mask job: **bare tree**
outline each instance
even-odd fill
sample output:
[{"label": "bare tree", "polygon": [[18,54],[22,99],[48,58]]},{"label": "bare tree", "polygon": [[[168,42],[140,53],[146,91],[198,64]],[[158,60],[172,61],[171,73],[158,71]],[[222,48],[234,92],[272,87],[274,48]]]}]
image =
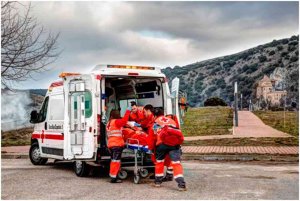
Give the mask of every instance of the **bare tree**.
[{"label": "bare tree", "polygon": [[46,66],[54,62],[60,54],[57,47],[57,41],[59,34],[46,33],[43,26],[39,25],[36,18],[30,15],[31,8],[31,4],[27,5],[24,5],[18,2],[7,2],[1,1],[1,70],[2,84],[7,87],[11,85],[13,82],[24,81],[30,78],[33,78],[33,74],[47,70]]}]

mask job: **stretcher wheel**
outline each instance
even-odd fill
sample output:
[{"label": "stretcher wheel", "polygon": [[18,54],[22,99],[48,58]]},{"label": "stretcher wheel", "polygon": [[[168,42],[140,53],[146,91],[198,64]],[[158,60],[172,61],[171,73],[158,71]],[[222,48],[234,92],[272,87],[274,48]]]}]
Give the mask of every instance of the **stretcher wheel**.
[{"label": "stretcher wheel", "polygon": [[134,177],[134,182],[135,184],[139,184],[140,182],[141,177],[137,174],[135,174]]},{"label": "stretcher wheel", "polygon": [[142,178],[146,178],[149,174],[149,171],[146,169],[140,169],[139,171],[140,175]]},{"label": "stretcher wheel", "polygon": [[118,174],[118,177],[123,180],[126,179],[128,175],[127,171],[123,170],[120,170]]}]

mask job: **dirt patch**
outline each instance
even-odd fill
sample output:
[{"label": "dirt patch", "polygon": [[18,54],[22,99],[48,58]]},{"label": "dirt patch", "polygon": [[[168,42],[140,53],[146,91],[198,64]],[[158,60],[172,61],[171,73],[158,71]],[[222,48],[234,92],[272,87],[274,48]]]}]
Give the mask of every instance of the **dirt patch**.
[{"label": "dirt patch", "polygon": [[241,176],[244,178],[258,179],[275,179],[275,177],[270,177],[266,176],[261,175],[257,176]]}]

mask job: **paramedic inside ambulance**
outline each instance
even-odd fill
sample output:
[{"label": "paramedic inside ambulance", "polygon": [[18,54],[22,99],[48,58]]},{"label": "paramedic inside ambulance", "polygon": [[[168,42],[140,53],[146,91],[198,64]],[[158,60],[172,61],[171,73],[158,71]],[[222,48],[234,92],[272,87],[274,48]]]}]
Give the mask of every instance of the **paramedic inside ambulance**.
[{"label": "paramedic inside ambulance", "polygon": [[136,122],[135,126],[139,126],[142,127],[143,130],[148,133],[149,127],[151,127],[154,121],[154,116],[152,114],[145,116],[141,107],[138,107],[135,101],[131,101],[131,106],[132,108],[129,120],[132,121]]}]

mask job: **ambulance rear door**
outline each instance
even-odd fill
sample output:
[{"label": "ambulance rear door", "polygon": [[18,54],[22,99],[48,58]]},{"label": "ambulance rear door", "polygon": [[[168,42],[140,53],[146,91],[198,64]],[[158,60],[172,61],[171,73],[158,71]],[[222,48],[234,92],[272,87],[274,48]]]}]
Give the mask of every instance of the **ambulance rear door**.
[{"label": "ambulance rear door", "polygon": [[179,87],[180,79],[176,77],[172,80],[171,85],[170,95],[168,95],[168,99],[170,100],[167,100],[170,105],[171,103],[172,113],[174,116],[175,114],[177,118],[181,125],[182,120],[180,119],[179,104],[178,93],[179,95]]},{"label": "ambulance rear door", "polygon": [[96,80],[95,75],[91,74],[87,75],[83,75],[71,76],[65,77],[64,88],[65,106],[64,133],[65,137],[64,144],[64,159],[83,160],[94,160],[96,155],[97,141],[96,137],[97,133],[97,103],[96,98],[100,95],[96,91]]}]

